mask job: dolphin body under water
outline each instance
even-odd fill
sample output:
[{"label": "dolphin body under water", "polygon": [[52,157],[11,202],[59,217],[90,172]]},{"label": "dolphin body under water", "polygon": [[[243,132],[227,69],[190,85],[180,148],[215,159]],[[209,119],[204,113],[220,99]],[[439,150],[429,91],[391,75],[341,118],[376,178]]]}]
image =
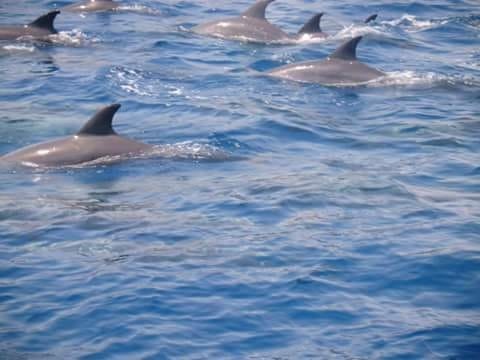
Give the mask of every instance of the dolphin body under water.
[{"label": "dolphin body under water", "polygon": [[101,109],[74,135],[55,140],[28,146],[7,154],[0,158],[0,164],[19,164],[23,165],[52,167],[74,165],[83,163],[107,156],[130,155],[142,154],[153,148],[153,145],[146,144],[122,137],[115,133],[112,127],[113,116],[120,107],[120,104],[112,104]]},{"label": "dolphin body under water", "polygon": [[65,6],[62,10],[73,12],[87,12],[108,11],[117,9],[121,5],[116,2],[112,0],[88,0],[84,1]]},{"label": "dolphin body under water", "polygon": [[356,48],[363,36],[358,36],[346,42],[339,47],[330,55],[326,59],[322,60],[300,62],[282,66],[266,72],[267,75],[274,77],[301,82],[310,83],[317,83],[327,85],[352,85],[367,82],[385,76],[385,73],[370,67],[358,61],[356,54]]},{"label": "dolphin body under water", "polygon": [[60,11],[56,10],[41,16],[32,22],[26,25],[0,26],[0,40],[14,40],[23,37],[31,37],[35,39],[42,40],[46,40],[49,35],[56,34],[58,33],[53,24],[54,20]]}]

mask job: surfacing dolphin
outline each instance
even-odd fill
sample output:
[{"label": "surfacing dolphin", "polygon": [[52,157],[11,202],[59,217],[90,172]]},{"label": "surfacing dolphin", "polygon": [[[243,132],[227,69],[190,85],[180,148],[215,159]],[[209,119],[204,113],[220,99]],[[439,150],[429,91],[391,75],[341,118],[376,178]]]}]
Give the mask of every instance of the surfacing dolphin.
[{"label": "surfacing dolphin", "polygon": [[259,0],[237,17],[223,19],[210,22],[193,27],[192,31],[198,34],[212,36],[226,39],[235,40],[266,43],[275,42],[288,42],[293,40],[297,40],[300,35],[304,35],[307,31],[312,30],[312,33],[322,33],[317,24],[316,27],[307,25],[314,19],[312,17],[302,29],[301,34],[289,35],[278,27],[272,24],[266,19],[265,14],[267,6],[275,0]]},{"label": "surfacing dolphin", "polygon": [[0,158],[0,163],[7,164],[16,164],[34,166],[55,167],[73,165],[84,163],[108,156],[131,155],[142,154],[152,149],[153,145],[142,143],[120,136],[113,130],[112,125],[113,116],[120,107],[120,104],[112,104],[101,109],[74,135],[55,140],[28,146],[7,154]]},{"label": "surfacing dolphin", "polygon": [[354,85],[363,83],[385,76],[385,73],[370,67],[358,61],[356,54],[356,48],[363,36],[358,36],[346,42],[339,47],[330,55],[326,59],[322,60],[300,62],[282,66],[266,72],[267,75],[274,77],[301,82],[310,83],[317,83],[325,85]]},{"label": "surfacing dolphin", "polygon": [[38,40],[47,40],[49,35],[56,34],[58,33],[53,24],[54,20],[60,11],[56,10],[41,16],[32,22],[26,25],[0,26],[0,40],[15,40],[22,37],[29,37]]},{"label": "surfacing dolphin", "polygon": [[199,25],[191,29],[196,33],[211,36],[234,40],[257,42],[271,42],[284,41],[289,39],[289,35],[276,26],[267,21],[265,17],[266,7],[275,0],[259,0],[237,17],[218,20]]},{"label": "surfacing dolphin", "polygon": [[325,13],[319,13],[311,17],[299,31],[297,34],[297,38],[301,38],[306,35],[310,37],[311,38],[325,38],[329,36],[329,35],[321,30],[320,23],[321,19],[324,14]]},{"label": "surfacing dolphin", "polygon": [[112,0],[88,0],[76,3],[66,6],[61,10],[72,12],[87,12],[108,11],[117,9],[121,5],[116,2]]},{"label": "surfacing dolphin", "polygon": [[[310,39],[323,39],[331,36],[327,33],[323,32],[320,25],[321,19],[324,13],[318,13],[308,20],[305,24],[299,31],[296,36],[298,40],[307,38]],[[376,14],[372,14],[364,20],[364,23],[367,24],[372,21],[376,19],[378,15]]]}]

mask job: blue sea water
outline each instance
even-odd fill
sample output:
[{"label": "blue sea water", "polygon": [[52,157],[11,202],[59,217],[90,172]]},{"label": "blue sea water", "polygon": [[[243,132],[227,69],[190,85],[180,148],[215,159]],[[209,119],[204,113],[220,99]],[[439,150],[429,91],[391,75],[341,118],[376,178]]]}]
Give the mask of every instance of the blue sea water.
[{"label": "blue sea water", "polygon": [[[116,101],[123,104],[114,121],[118,133],[182,155],[58,169],[12,169],[0,171],[0,359],[479,359],[480,353],[480,10],[478,0],[394,1],[276,1],[268,7],[267,18],[293,34],[313,13],[324,10],[323,30],[333,35],[325,41],[282,45],[251,44],[197,36],[188,31],[195,24],[240,13],[253,1],[125,1],[119,12],[91,14],[59,14],[54,44],[0,43],[0,155],[29,144],[73,133],[100,107]],[[258,72],[292,62],[326,57],[342,41],[360,34],[366,35],[357,49],[360,60],[388,73],[386,78],[368,85],[343,87],[298,84],[259,76]],[[68,1],[1,0],[0,24],[27,23],[52,8],[67,5]],[[360,21],[375,12],[380,17],[369,27]]]}]

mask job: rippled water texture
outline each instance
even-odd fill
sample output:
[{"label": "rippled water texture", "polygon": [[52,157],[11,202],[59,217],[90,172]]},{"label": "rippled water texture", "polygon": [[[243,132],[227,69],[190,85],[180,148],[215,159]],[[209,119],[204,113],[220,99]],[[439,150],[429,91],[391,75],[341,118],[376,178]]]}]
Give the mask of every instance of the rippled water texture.
[{"label": "rippled water texture", "polygon": [[[123,135],[158,146],[159,157],[59,169],[12,169],[0,171],[0,359],[478,359],[480,352],[480,11],[477,0],[397,1],[310,1],[277,0],[267,10],[268,19],[292,34],[315,12],[324,11],[323,30],[332,36],[327,40],[286,45],[264,45],[233,42],[194,35],[188,29],[201,22],[236,15],[252,1],[162,1],[123,1],[119,12],[91,14],[60,14],[55,22],[59,33],[51,44],[1,42],[0,47],[0,154],[77,131],[98,107],[117,101],[123,105],[115,120],[115,128]],[[355,87],[307,85],[271,79],[257,74],[282,64],[325,57],[342,41],[359,34],[365,35],[357,50],[361,61],[388,73],[382,81]],[[66,1],[1,0],[0,24],[26,23]],[[368,27],[360,21],[375,12],[380,16]],[[170,150],[178,151],[179,157],[161,156]]]}]

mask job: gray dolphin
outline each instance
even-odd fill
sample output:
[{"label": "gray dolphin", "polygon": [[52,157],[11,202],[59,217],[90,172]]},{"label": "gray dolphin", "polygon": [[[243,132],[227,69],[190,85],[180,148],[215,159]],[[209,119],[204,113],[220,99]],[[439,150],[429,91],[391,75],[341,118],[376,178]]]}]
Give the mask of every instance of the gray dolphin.
[{"label": "gray dolphin", "polygon": [[107,11],[116,9],[121,5],[116,2],[112,0],[88,0],[76,3],[66,6],[61,10],[72,12],[88,12]]},{"label": "gray dolphin", "polygon": [[276,26],[267,21],[265,17],[266,7],[275,0],[259,0],[240,15],[241,16],[218,20],[196,26],[192,29],[195,33],[234,40],[257,42],[271,42],[289,40],[289,35]]},{"label": "gray dolphin", "polygon": [[125,138],[116,134],[112,127],[113,116],[120,107],[120,104],[112,104],[101,109],[74,135],[55,140],[28,146],[7,154],[0,158],[0,163],[9,164],[19,164],[35,166],[44,166],[49,167],[73,165],[87,162],[107,156],[112,156],[136,154],[141,154],[153,148],[153,146]]},{"label": "gray dolphin", "polygon": [[218,37],[226,39],[235,40],[266,43],[273,42],[285,42],[297,40],[307,33],[314,37],[324,37],[319,25],[319,19],[324,14],[318,14],[311,18],[302,28],[298,34],[290,35],[268,21],[265,16],[267,6],[275,0],[257,0],[254,4],[241,14],[240,16],[236,17],[218,20],[198,25],[192,28],[192,31],[198,34]]},{"label": "gray dolphin", "polygon": [[312,38],[325,38],[329,36],[329,35],[321,30],[320,23],[321,19],[324,14],[325,13],[320,13],[316,14],[306,22],[304,26],[301,28],[297,34],[297,38],[300,38],[307,34]]},{"label": "gray dolphin", "polygon": [[[305,24],[299,31],[296,36],[299,40],[307,34],[309,39],[319,38],[326,38],[330,36],[330,35],[322,31],[320,24],[322,16],[325,14],[323,13],[318,13],[308,20]],[[364,20],[364,23],[367,24],[370,22],[375,21],[378,15],[379,14],[372,14]]]},{"label": "gray dolphin", "polygon": [[31,37],[35,39],[42,40],[46,40],[48,36],[54,34],[58,33],[53,24],[55,18],[61,11],[56,10],[41,16],[34,21],[26,25],[20,25],[4,26],[0,27],[0,40],[14,40],[21,37]]},{"label": "gray dolphin", "polygon": [[370,22],[372,22],[376,20],[378,16],[378,14],[373,14],[371,15],[364,20],[364,23],[367,24]]},{"label": "gray dolphin", "polygon": [[346,85],[362,83],[376,79],[386,74],[370,67],[358,61],[356,57],[356,48],[363,36],[358,36],[346,42],[339,47],[330,55],[326,59],[322,60],[300,62],[282,66],[266,72],[267,75],[274,77],[301,82],[312,83],[317,83],[327,85],[331,85],[342,84]]}]

